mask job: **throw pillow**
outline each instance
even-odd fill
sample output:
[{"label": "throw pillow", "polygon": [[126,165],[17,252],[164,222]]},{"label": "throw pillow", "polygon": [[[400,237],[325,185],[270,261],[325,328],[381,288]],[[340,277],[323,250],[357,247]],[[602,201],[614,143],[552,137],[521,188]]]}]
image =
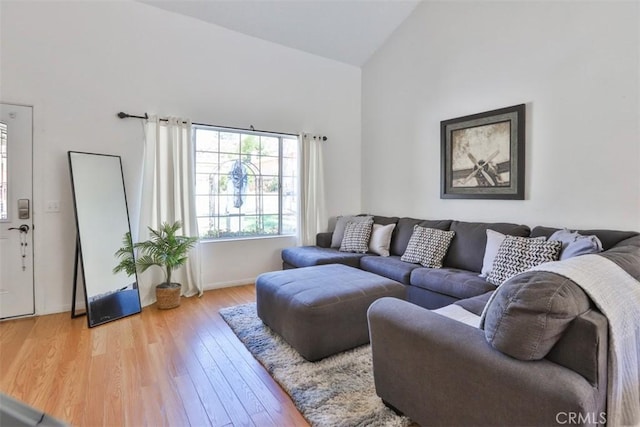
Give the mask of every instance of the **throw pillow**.
[{"label": "throw pillow", "polygon": [[409,241],[406,249],[401,258],[402,261],[412,263],[418,263],[425,267],[436,268],[441,268],[443,260],[454,236],[456,232],[422,227],[415,224],[413,233]]},{"label": "throw pillow", "polygon": [[512,236],[506,236],[499,248],[493,263],[491,271],[487,277],[487,281],[497,286],[501,285],[505,281],[519,273],[523,272],[537,265],[547,262],[559,260],[558,259],[562,246],[562,242],[550,240],[549,241],[533,238],[527,238]]},{"label": "throw pillow", "polygon": [[348,215],[344,216],[337,216],[336,224],[332,236],[331,248],[340,248],[344,236],[345,228],[348,222],[368,221],[372,220],[372,216],[363,216]]},{"label": "throw pillow", "polygon": [[395,228],[395,224],[382,225],[380,224],[373,224],[369,246],[369,251],[376,254],[386,257],[390,255],[389,249],[392,235],[393,231]]},{"label": "throw pillow", "polygon": [[373,223],[371,218],[368,222],[356,221],[351,221],[346,224],[342,241],[339,251],[346,252],[367,253],[369,246],[369,241]]},{"label": "throw pillow", "polygon": [[581,288],[572,281],[554,273],[535,271],[520,274],[507,281],[496,290],[487,306],[483,324],[480,329],[484,329],[486,339],[494,348],[519,360],[538,360],[544,358],[560,339],[568,326],[575,318],[589,309],[590,300]]},{"label": "throw pillow", "polygon": [[585,236],[567,229],[557,231],[550,236],[549,240],[556,240],[562,242],[562,250],[559,259],[562,260],[570,258],[575,256],[602,252],[603,248],[601,242],[596,235],[589,235]]},{"label": "throw pillow", "polygon": [[[487,278],[490,273],[496,256],[498,252],[500,246],[504,240],[506,236],[505,234],[489,229],[486,230],[487,237],[487,241],[483,261],[483,265],[480,276],[481,277]],[[546,240],[544,236],[541,236],[534,238],[540,240]]]},{"label": "throw pillow", "polygon": [[486,232],[487,239],[483,261],[483,264],[481,272],[480,277],[488,277],[490,272],[496,255],[502,242],[503,242],[506,236],[499,232],[493,230],[487,229]]}]

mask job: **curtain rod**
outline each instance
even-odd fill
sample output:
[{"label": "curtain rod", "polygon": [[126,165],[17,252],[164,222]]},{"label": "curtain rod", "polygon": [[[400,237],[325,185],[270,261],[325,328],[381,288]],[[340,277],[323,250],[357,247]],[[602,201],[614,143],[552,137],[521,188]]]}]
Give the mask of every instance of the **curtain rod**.
[{"label": "curtain rod", "polygon": [[[192,122],[193,125],[200,126],[209,126],[226,129],[268,133],[286,135],[295,136],[299,135],[291,133],[268,131],[264,130],[258,130],[251,126],[248,128],[244,128],[224,126]],[[138,115],[133,115],[122,112],[120,112],[116,115],[121,119],[130,118],[135,118],[148,120],[149,118],[148,114],[145,111],[144,116]],[[313,139],[318,139],[323,141],[327,141],[328,137],[319,135],[317,136],[313,136]],[[160,118],[159,121],[168,121],[168,119]]]}]

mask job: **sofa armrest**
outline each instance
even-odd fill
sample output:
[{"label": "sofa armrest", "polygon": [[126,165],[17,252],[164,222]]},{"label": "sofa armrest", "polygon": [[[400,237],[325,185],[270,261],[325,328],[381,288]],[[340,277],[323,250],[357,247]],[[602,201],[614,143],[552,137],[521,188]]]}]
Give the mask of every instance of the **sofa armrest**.
[{"label": "sofa armrest", "polygon": [[333,232],[321,232],[316,235],[316,246],[324,248],[329,248],[331,247],[332,237]]},{"label": "sofa armrest", "polygon": [[595,387],[579,374],[545,359],[537,361],[521,361],[510,357],[492,348],[487,342],[482,331],[404,301],[392,298],[382,298],[371,305],[368,312],[376,391],[382,399],[421,425],[547,425],[562,424],[568,413],[588,414],[594,424],[602,421],[599,417],[605,407]]}]

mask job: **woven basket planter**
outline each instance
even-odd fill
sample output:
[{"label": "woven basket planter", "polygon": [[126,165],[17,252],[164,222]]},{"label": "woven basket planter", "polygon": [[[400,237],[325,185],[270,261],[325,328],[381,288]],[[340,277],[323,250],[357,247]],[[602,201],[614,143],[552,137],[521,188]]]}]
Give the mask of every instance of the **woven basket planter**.
[{"label": "woven basket planter", "polygon": [[174,308],[179,306],[181,301],[181,285],[177,283],[172,283],[168,284],[164,283],[156,286],[156,290],[157,306],[160,309],[169,309]]}]

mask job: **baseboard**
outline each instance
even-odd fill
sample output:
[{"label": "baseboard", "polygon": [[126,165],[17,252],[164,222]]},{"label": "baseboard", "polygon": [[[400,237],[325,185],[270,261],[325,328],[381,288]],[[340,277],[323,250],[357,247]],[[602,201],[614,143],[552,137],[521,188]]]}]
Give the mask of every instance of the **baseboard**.
[{"label": "baseboard", "polygon": [[211,283],[203,285],[203,291],[205,291],[223,288],[251,284],[255,283],[255,277],[251,277],[253,278],[249,278],[224,282]]},{"label": "baseboard", "polygon": [[[42,310],[37,310],[36,316],[41,316],[60,313],[67,312],[71,312],[71,304],[65,304],[54,307],[48,307]],[[76,312],[82,313],[85,309],[84,304],[81,306],[76,306]]]},{"label": "baseboard", "polygon": [[[255,283],[256,276],[251,278],[241,279],[232,281],[211,283],[203,285],[203,291],[205,291],[236,286],[251,284]],[[32,315],[22,316],[25,317],[31,317],[40,316],[65,312],[71,312],[71,303],[65,304],[54,307],[48,307],[45,309],[37,309],[36,314]],[[85,310],[83,305],[81,306],[77,306],[76,309],[79,313]]]}]

